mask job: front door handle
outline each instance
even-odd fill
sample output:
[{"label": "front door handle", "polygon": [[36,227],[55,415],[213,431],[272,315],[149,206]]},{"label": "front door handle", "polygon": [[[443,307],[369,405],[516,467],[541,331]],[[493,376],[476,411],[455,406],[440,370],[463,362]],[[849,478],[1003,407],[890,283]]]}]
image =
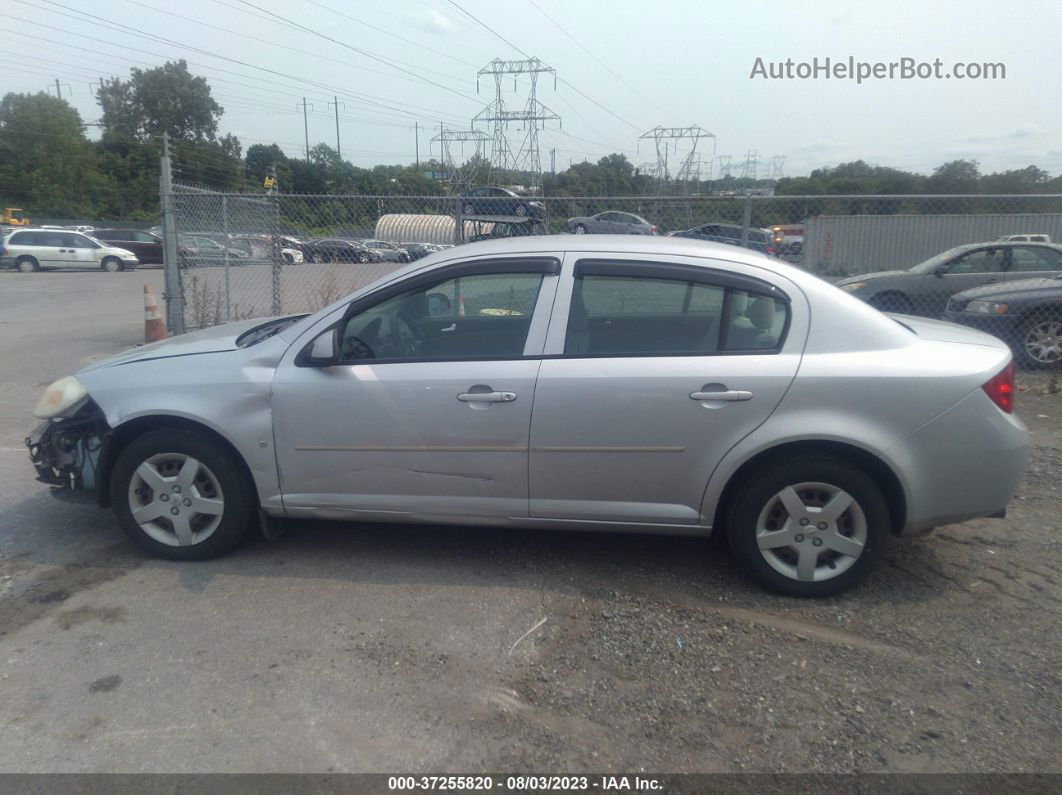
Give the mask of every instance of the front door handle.
[{"label": "front door handle", "polygon": [[517,397],[516,393],[505,391],[493,391],[489,392],[474,392],[462,393],[457,396],[458,401],[469,403],[480,402],[502,403],[515,401]]},{"label": "front door handle", "polygon": [[696,401],[722,401],[729,402],[746,401],[752,399],[753,395],[752,391],[736,390],[728,390],[724,391],[698,391],[690,393],[689,398]]}]

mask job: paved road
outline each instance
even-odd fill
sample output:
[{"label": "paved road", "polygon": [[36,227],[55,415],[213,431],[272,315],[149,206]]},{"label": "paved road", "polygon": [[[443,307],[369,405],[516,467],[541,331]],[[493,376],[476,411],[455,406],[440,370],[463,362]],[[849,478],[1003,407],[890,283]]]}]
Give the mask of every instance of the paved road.
[{"label": "paved road", "polygon": [[710,541],[626,536],[305,523],[274,543],[255,538],[221,561],[180,565],[147,558],[129,547],[106,511],[57,499],[32,478],[20,441],[32,423],[29,412],[45,383],[142,338],[142,284],[161,289],[158,270],[134,274],[64,273],[0,274],[0,737],[1,771],[627,771],[853,771],[1060,770],[1059,534],[1062,530],[1062,401],[1035,378],[1018,402],[1038,436],[1030,471],[1009,519],[974,522],[891,547],[879,572],[863,587],[843,599],[807,602],[769,597],[751,586]]}]

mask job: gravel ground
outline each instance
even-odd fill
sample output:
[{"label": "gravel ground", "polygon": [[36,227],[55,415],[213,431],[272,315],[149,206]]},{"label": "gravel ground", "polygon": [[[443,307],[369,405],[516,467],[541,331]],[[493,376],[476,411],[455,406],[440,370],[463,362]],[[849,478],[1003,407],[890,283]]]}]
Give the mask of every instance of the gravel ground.
[{"label": "gravel ground", "polygon": [[868,582],[842,598],[805,602],[767,595],[748,582],[713,540],[479,529],[299,523],[276,543],[255,538],[223,560],[185,566],[144,557],[127,544],[106,511],[56,499],[33,480],[19,442],[42,384],[136,340],[141,328],[140,285],[160,274],[0,274],[0,366],[0,638],[0,771],[159,771],[684,772],[1062,772],[1059,535],[1062,530],[1062,401],[1045,376],[1022,374],[1017,409],[1033,431],[1034,445],[1026,477],[1006,519],[987,519],[945,527],[926,538],[894,541]]}]

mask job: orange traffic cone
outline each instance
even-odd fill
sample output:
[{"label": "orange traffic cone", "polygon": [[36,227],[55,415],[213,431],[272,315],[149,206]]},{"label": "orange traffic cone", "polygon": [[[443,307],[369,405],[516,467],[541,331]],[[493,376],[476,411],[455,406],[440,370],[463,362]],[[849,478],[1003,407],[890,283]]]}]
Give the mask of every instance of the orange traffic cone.
[{"label": "orange traffic cone", "polygon": [[150,343],[166,339],[168,335],[157,302],[148,285],[144,284],[145,333],[145,343]]}]

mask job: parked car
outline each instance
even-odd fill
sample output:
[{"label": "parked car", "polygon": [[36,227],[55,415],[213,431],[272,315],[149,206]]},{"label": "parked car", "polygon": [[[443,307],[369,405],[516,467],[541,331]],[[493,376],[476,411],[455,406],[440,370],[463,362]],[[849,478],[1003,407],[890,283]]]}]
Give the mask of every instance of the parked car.
[{"label": "parked car", "polygon": [[777,252],[772,243],[772,237],[769,231],[750,227],[746,238],[747,244],[743,246],[743,226],[739,225],[723,223],[709,223],[687,230],[669,232],[668,236],[694,239],[746,247],[752,250],[775,256]]},{"label": "parked car", "polygon": [[1023,242],[1027,242],[1052,243],[1050,235],[1034,233],[1027,233],[1025,234],[1019,234],[1005,235],[999,238],[998,241]]},{"label": "parked car", "polygon": [[274,261],[274,257],[279,257],[279,261],[288,264],[296,264],[304,262],[304,256],[301,249],[283,245],[283,237],[268,235],[230,236],[229,245],[243,252],[249,260],[253,260],[262,263],[270,263]]},{"label": "parked car", "polygon": [[599,234],[603,233],[618,234],[635,234],[650,235],[657,234],[657,227],[639,216],[627,212],[611,211],[605,211],[592,216],[570,218],[566,223],[566,232],[580,234]]},{"label": "parked car", "polygon": [[510,190],[498,187],[480,187],[461,194],[463,215],[468,218],[520,217],[518,218],[541,217],[543,210],[542,202],[525,198]]},{"label": "parked car", "polygon": [[408,253],[410,261],[414,261],[428,256],[438,250],[429,244],[404,242],[399,245]]},{"label": "parked car", "polygon": [[246,251],[231,245],[226,246],[208,237],[200,235],[182,235],[178,237],[181,267],[222,266],[227,262],[231,266],[243,265],[249,257]]},{"label": "parked car", "polygon": [[109,245],[77,232],[45,229],[22,229],[7,235],[0,246],[0,267],[17,269],[26,273],[54,267],[83,269],[88,268],[113,272],[136,269],[140,261],[133,252],[123,248]]},{"label": "parked car", "polygon": [[491,240],[515,237],[524,237],[534,235],[541,235],[546,233],[544,223],[538,219],[530,219],[526,221],[517,223],[505,222],[494,222],[488,231],[468,236],[467,243],[476,242],[484,240]]},{"label": "parked car", "polygon": [[1029,435],[1015,414],[1012,354],[1001,341],[970,328],[912,317],[899,323],[814,276],[754,252],[678,239],[624,236],[503,239],[459,248],[363,288],[312,315],[216,326],[97,361],[47,387],[34,413],[42,420],[26,441],[39,479],[61,488],[93,489],[131,539],[153,554],[181,561],[214,557],[234,547],[260,515],[268,530],[287,517],[701,534],[725,533],[740,562],[766,587],[797,596],[824,596],[852,587],[870,571],[888,535],[913,535],[975,517],[1001,515],[1023,474]]},{"label": "parked car", "polygon": [[853,276],[837,283],[839,287],[881,310],[939,318],[944,311],[949,297],[961,291],[982,285],[1024,279],[1034,275],[1051,275],[1062,272],[1062,246],[1031,243],[993,242],[958,246],[935,256],[907,270],[886,271]]},{"label": "parked car", "polygon": [[1030,279],[987,285],[959,292],[950,298],[945,315],[946,319],[985,331],[1007,342],[1022,365],[1034,369],[1061,366],[1062,362],[1062,274],[1044,278]]},{"label": "parked car", "polygon": [[348,262],[367,263],[373,260],[373,256],[369,249],[360,241],[335,238],[329,238],[309,242],[304,245],[304,252],[307,259],[313,263],[336,262]]},{"label": "parked car", "polygon": [[361,241],[370,252],[372,261],[388,261],[404,263],[411,261],[408,252],[396,244],[385,241],[373,239],[370,239]]},{"label": "parked car", "polygon": [[102,242],[114,245],[133,252],[141,264],[162,264],[164,260],[163,255],[163,242],[161,237],[142,230],[126,229],[103,228],[94,231],[91,236]]}]

